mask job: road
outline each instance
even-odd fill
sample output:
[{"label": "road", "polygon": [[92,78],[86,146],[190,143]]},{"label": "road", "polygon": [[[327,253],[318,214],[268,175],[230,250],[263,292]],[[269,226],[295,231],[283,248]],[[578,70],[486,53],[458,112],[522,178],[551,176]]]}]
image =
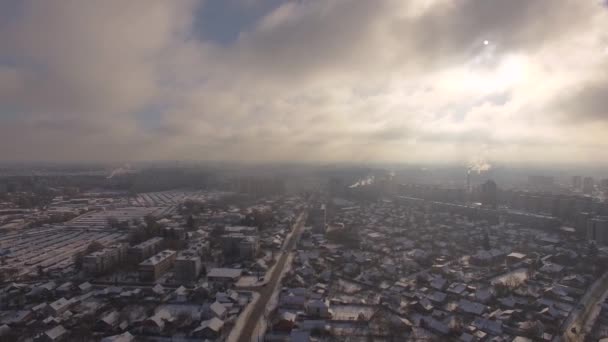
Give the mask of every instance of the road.
[{"label": "road", "polygon": [[275,289],[279,283],[281,278],[281,275],[286,266],[289,254],[294,251],[302,233],[306,217],[306,215],[302,215],[296,224],[294,230],[282,251],[277,263],[273,269],[271,274],[265,286],[255,290],[259,293],[260,296],[251,311],[248,319],[240,333],[238,340],[240,342],[250,342],[251,337],[254,333],[257,325],[260,318],[263,317],[267,306],[272,296]]},{"label": "road", "polygon": [[584,341],[586,335],[591,329],[594,319],[590,319],[593,313],[600,309],[599,306],[605,300],[608,293],[608,273],[606,273],[594,283],[580,301],[577,308],[573,309],[572,313],[566,320],[563,332],[563,341]]}]

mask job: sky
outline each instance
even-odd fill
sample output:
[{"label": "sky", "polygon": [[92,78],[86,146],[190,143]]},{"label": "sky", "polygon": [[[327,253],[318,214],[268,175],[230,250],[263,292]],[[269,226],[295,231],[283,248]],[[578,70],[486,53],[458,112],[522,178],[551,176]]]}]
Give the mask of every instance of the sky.
[{"label": "sky", "polygon": [[481,158],[503,163],[606,163],[608,140],[608,6],[604,0],[195,0],[44,0],[7,0],[0,2],[0,160],[31,161],[239,160],[246,161],[377,162],[464,162]]}]

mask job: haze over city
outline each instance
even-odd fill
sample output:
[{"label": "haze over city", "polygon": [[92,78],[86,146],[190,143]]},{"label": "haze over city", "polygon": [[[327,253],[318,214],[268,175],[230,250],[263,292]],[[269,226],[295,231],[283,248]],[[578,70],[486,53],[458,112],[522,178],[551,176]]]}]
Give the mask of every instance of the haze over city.
[{"label": "haze over city", "polygon": [[0,342],[585,342],[608,342],[608,0],[0,0]]},{"label": "haze over city", "polygon": [[0,2],[0,160],[22,161],[243,160],[255,161],[440,162],[466,162],[480,154],[489,155],[494,162],[545,163],[600,163],[607,146],[608,36],[608,9],[602,0],[564,0],[286,1],[277,0],[87,1],[30,1],[8,0]]}]

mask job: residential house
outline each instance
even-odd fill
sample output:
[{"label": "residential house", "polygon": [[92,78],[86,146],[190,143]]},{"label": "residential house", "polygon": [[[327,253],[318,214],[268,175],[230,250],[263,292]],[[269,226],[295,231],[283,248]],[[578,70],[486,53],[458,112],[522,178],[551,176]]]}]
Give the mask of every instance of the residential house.
[{"label": "residential house", "polygon": [[296,325],[296,321],[297,315],[294,313],[287,311],[283,311],[285,312],[281,313],[277,321],[273,326],[273,330],[277,331],[281,331],[290,332]]},{"label": "residential house", "polygon": [[43,342],[54,342],[66,340],[68,333],[68,332],[62,325],[58,325],[53,328],[48,330],[41,335],[38,340],[38,341]]},{"label": "residential house", "polygon": [[63,313],[71,307],[74,303],[72,300],[69,300],[63,297],[62,297],[49,305],[50,313],[56,316],[57,316]]},{"label": "residential house", "polygon": [[171,313],[167,310],[161,310],[152,315],[142,323],[142,328],[143,332],[147,333],[156,334],[160,334],[164,329],[167,322],[173,322],[174,318]]},{"label": "residential house", "polygon": [[193,330],[191,334],[193,337],[210,339],[213,340],[219,338],[221,335],[224,323],[221,319],[215,317],[208,320],[202,321],[199,327]]},{"label": "residential house", "polygon": [[132,342],[136,339],[133,335],[128,332],[124,332],[124,333],[117,335],[116,335],[105,337],[100,341],[102,342]]},{"label": "residential house", "polygon": [[217,302],[215,302],[209,306],[209,314],[211,317],[215,317],[220,319],[222,320],[226,318],[227,310],[225,306],[220,303],[216,301]]},{"label": "residential house", "polygon": [[307,315],[315,317],[326,318],[332,318],[332,312],[330,308],[330,302],[326,299],[324,300],[312,300],[307,302],[305,309]]},{"label": "residential house", "polygon": [[241,277],[242,273],[242,269],[220,268],[213,268],[208,272],[207,277],[208,281],[213,284],[217,286],[231,286]]}]

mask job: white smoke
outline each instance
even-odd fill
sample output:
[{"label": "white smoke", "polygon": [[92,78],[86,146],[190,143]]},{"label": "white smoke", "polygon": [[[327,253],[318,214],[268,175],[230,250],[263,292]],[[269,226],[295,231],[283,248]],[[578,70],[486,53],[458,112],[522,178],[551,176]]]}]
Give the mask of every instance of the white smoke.
[{"label": "white smoke", "polygon": [[476,172],[479,174],[485,171],[489,171],[492,167],[493,166],[482,157],[478,156],[470,162],[469,162],[467,170],[468,173],[473,172],[471,171]]},{"label": "white smoke", "polygon": [[134,171],[131,169],[131,165],[127,163],[121,167],[115,169],[111,171],[110,175],[105,178],[110,179],[114,177],[115,176],[132,172]]},{"label": "white smoke", "polygon": [[373,176],[369,176],[365,178],[358,181],[350,186],[348,187],[351,188],[355,188],[363,186],[367,186],[373,184],[375,180],[375,177]]}]

